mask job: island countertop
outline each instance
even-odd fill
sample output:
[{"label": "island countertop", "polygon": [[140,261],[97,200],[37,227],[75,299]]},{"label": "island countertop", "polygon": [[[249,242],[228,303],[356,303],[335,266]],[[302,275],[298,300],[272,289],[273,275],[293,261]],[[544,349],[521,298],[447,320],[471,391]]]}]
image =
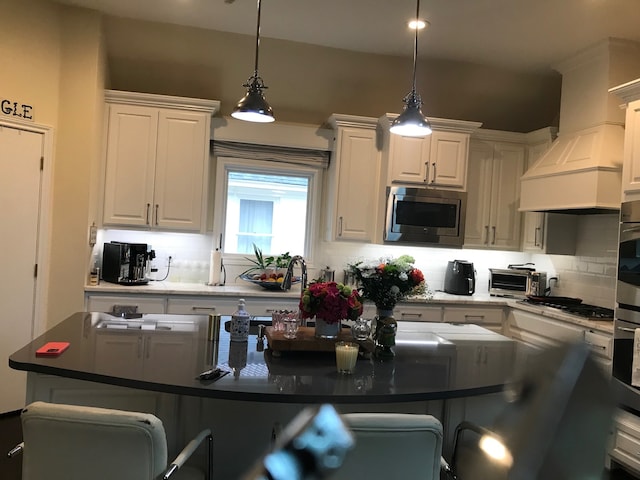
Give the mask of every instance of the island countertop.
[{"label": "island countertop", "polygon": [[[394,359],[381,360],[374,356],[360,355],[353,375],[339,374],[336,370],[334,352],[283,352],[280,356],[274,355],[266,341],[251,333],[247,342],[231,342],[226,327],[227,318],[223,317],[218,340],[210,341],[208,332],[210,317],[206,315],[147,314],[127,319],[104,313],[79,312],[66,319],[9,357],[9,365],[14,369],[153,391],[219,399],[290,403],[375,403],[404,402],[465,397],[499,392],[512,374],[516,358],[525,346],[476,325],[456,325],[444,323],[400,322]],[[36,350],[49,341],[68,341],[71,346],[58,357],[36,357]],[[231,373],[215,381],[200,381],[197,374],[216,366]],[[270,318],[254,320],[269,325]]]}]

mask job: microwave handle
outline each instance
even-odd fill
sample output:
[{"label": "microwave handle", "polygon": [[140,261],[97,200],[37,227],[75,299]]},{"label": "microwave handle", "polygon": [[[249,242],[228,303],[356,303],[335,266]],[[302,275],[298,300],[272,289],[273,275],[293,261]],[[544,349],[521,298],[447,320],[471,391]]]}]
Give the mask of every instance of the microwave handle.
[{"label": "microwave handle", "polygon": [[623,227],[620,232],[620,243],[628,241],[636,240],[640,238],[640,224],[634,224],[631,226]]}]

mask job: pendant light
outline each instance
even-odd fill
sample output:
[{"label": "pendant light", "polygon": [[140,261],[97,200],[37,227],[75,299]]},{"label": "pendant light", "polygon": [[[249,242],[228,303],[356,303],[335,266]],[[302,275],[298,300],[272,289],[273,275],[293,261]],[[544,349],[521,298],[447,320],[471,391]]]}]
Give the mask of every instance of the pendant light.
[{"label": "pendant light", "polygon": [[404,110],[392,123],[390,129],[391,133],[404,136],[417,137],[423,137],[431,134],[432,130],[428,120],[421,111],[422,101],[420,96],[416,91],[416,68],[417,60],[419,20],[420,0],[417,0],[415,28],[413,63],[413,77],[412,90],[403,100],[405,104]]},{"label": "pendant light", "polygon": [[274,121],[273,110],[266,100],[262,91],[268,88],[264,84],[262,79],[259,75],[258,68],[260,34],[261,0],[257,0],[257,27],[256,36],[255,59],[254,73],[243,86],[247,88],[247,92],[243,98],[239,101],[231,115],[235,118],[246,121],[266,123]]}]

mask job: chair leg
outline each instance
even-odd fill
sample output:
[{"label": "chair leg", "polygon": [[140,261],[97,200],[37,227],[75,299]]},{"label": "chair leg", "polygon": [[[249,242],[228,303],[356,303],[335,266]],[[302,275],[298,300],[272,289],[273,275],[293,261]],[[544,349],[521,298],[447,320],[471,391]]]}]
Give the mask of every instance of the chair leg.
[{"label": "chair leg", "polygon": [[209,434],[207,438],[208,442],[208,457],[207,476],[207,480],[212,480],[213,478],[213,438],[212,434]]}]

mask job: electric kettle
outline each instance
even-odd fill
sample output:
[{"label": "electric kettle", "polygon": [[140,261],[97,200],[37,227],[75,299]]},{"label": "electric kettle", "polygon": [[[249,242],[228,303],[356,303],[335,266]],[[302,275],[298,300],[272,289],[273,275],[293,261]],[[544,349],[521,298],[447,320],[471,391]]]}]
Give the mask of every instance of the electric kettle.
[{"label": "electric kettle", "polygon": [[456,260],[452,261],[449,261],[445,272],[444,291],[447,293],[458,295],[472,295],[475,291],[475,286],[476,280],[475,275],[475,271],[473,263],[465,260]]}]

